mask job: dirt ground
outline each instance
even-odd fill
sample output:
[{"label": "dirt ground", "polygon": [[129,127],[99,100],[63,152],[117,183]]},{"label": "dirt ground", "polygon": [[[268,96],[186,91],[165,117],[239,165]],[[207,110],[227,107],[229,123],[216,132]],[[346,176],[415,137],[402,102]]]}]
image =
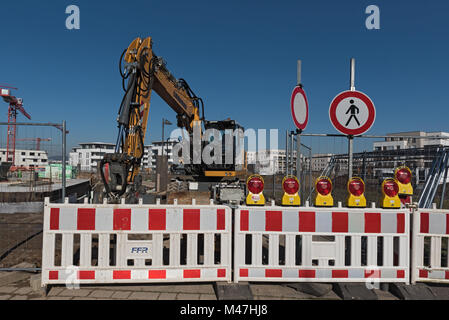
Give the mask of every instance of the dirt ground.
[{"label": "dirt ground", "polygon": [[[37,267],[41,267],[42,241],[42,233],[38,234],[42,229],[43,219],[43,213],[18,213],[16,214],[6,214],[0,215],[0,268],[4,268],[11,267],[20,263],[25,262],[33,264]],[[8,252],[15,247],[17,247],[10,252]],[[23,241],[29,238],[29,240]]]}]

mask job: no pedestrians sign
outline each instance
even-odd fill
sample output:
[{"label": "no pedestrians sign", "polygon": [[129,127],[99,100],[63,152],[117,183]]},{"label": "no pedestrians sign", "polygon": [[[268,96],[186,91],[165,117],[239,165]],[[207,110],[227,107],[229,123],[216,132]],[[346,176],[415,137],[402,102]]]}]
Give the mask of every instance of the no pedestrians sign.
[{"label": "no pedestrians sign", "polygon": [[359,91],[344,91],[336,96],[331,103],[329,113],[330,120],[336,130],[346,135],[351,135],[353,136],[360,135],[368,131],[372,126],[375,120],[376,112],[375,107],[371,99],[365,94]]}]

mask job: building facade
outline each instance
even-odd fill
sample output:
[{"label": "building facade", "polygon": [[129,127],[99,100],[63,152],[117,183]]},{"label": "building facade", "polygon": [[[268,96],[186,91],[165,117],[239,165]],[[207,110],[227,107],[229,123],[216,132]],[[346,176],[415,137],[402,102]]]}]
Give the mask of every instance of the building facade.
[{"label": "building facade", "polygon": [[98,142],[90,142],[86,143],[80,143],[78,147],[73,148],[69,155],[69,166],[77,167],[82,171],[92,172],[96,172],[98,164],[103,157],[105,153],[113,153],[115,148],[115,144],[110,143]]},{"label": "building facade", "polygon": [[[46,151],[42,150],[27,150],[15,149],[15,166],[31,167],[35,167],[44,166],[48,164],[48,155]],[[6,158],[6,148],[2,148],[0,151],[0,162],[8,162],[12,162],[11,154],[9,161]]]}]

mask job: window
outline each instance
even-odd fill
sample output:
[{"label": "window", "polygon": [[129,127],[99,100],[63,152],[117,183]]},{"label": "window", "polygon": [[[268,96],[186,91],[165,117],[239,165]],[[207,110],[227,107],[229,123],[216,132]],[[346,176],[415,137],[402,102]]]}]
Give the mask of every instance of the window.
[{"label": "window", "polygon": [[21,152],[21,155],[24,156],[25,156],[26,153],[25,152]]},{"label": "window", "polygon": [[35,153],[34,152],[30,152],[30,156],[35,156]]}]

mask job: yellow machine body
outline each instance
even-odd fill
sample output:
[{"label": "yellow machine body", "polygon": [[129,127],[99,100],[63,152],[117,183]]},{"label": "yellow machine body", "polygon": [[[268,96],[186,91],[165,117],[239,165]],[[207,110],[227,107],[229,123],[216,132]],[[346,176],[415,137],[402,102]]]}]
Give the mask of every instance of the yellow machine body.
[{"label": "yellow machine body", "polygon": [[[329,194],[325,195],[323,195],[318,192],[316,192],[315,202],[315,206],[322,207],[332,207],[334,204],[334,200],[330,191]],[[327,177],[321,176],[316,179],[316,181],[315,185],[317,185],[318,181],[324,179],[328,180],[332,187],[332,181]]]}]

